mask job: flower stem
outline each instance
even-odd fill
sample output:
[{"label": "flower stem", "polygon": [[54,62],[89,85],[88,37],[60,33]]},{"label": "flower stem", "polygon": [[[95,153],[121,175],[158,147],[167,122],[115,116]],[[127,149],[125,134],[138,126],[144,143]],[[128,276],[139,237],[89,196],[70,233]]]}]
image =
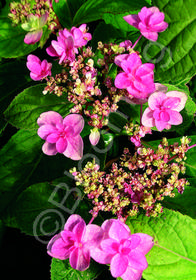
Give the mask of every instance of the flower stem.
[{"label": "flower stem", "polygon": [[188,147],[188,150],[192,148],[196,147],[196,144],[192,145],[193,146]]},{"label": "flower stem", "polygon": [[137,44],[141,38],[143,36],[141,35],[140,35],[132,47],[133,50],[134,48]]},{"label": "flower stem", "polygon": [[89,222],[88,224],[91,224],[95,218],[94,215]]}]

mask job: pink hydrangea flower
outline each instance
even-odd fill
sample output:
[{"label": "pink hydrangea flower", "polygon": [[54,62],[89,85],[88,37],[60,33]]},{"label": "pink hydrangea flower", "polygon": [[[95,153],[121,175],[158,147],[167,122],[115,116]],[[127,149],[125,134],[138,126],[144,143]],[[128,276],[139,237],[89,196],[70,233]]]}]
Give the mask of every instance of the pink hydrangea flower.
[{"label": "pink hydrangea flower", "polygon": [[166,93],[160,92],[156,92],[149,96],[148,103],[149,107],[145,109],[145,110],[142,116],[142,124],[145,126],[151,127],[156,126],[159,131],[161,131],[164,129],[170,129],[172,124],[173,125],[178,125],[182,123],[183,119],[180,113],[179,113],[185,106],[185,105],[187,98],[186,94],[181,92],[175,91],[171,91]]},{"label": "pink hydrangea flower", "polygon": [[141,34],[146,38],[152,41],[157,41],[158,37],[158,32],[162,32],[166,30],[169,24],[164,21],[164,13],[160,12],[158,8],[157,7],[153,7],[147,8],[148,7],[143,7],[137,16],[136,14],[130,15],[123,17],[126,22],[140,30]]},{"label": "pink hydrangea flower", "polygon": [[47,248],[49,256],[63,260],[68,259],[72,268],[82,271],[87,269],[90,265],[90,261],[91,251],[98,246],[103,236],[103,232],[100,226],[92,224],[86,226],[85,222],[79,215],[73,214],[68,219],[64,227],[63,231],[53,237],[48,244]]},{"label": "pink hydrangea flower", "polygon": [[68,60],[72,62],[75,58],[75,53],[77,53],[77,49],[74,48],[74,41],[73,37],[71,33],[65,29],[59,31],[59,35],[57,38],[57,42],[56,40],[52,40],[51,42],[51,46],[49,46],[46,50],[46,51],[50,56],[54,57],[58,57],[60,60],[59,59],[59,64]]},{"label": "pink hydrangea flower", "polygon": [[65,155],[65,156],[74,160],[80,160],[83,155],[83,142],[82,138],[80,134],[84,126],[84,120],[82,116],[78,114],[71,114],[67,116],[63,119],[59,113],[52,111],[47,111],[49,112],[42,113],[38,119],[37,122],[40,127],[38,130],[38,134],[42,139],[46,140],[42,147],[43,152],[48,155],[56,155],[57,153],[61,153]]},{"label": "pink hydrangea flower", "polygon": [[116,88],[123,89],[127,89],[128,93],[132,96],[138,98],[144,99],[148,97],[150,93],[154,92],[155,90],[154,77],[154,64],[150,63],[148,63],[142,64],[142,62],[140,58],[136,53],[133,53],[128,55],[126,54],[117,56],[114,62],[124,70],[124,72],[118,74],[115,79],[114,83]]},{"label": "pink hydrangea flower", "polygon": [[31,54],[27,56],[27,62],[26,64],[27,68],[31,71],[30,74],[31,79],[35,80],[36,81],[41,80],[46,77],[49,76],[51,76],[51,72],[52,64],[47,62],[47,60],[45,60],[41,61],[37,56]]},{"label": "pink hydrangea flower", "polygon": [[111,219],[104,222],[101,227],[104,232],[104,237],[100,244],[100,246],[94,249],[91,254],[92,258],[96,261],[103,264],[110,264],[110,268],[112,276],[116,278],[120,277],[124,280],[137,280],[141,279],[142,274],[143,270],[147,268],[148,264],[145,256],[148,252],[154,245],[152,237],[146,234],[141,233],[131,234],[129,227],[125,224],[119,220]]},{"label": "pink hydrangea flower", "polygon": [[87,33],[87,26],[86,24],[82,24],[79,28],[73,27],[72,27],[70,31],[74,39],[74,47],[77,48],[81,47],[86,45],[88,41],[92,39],[92,35],[89,33]]},{"label": "pink hydrangea flower", "polygon": [[125,40],[125,41],[120,43],[119,46],[122,47],[123,47],[127,50],[129,50],[132,46],[132,42],[129,40]]},{"label": "pink hydrangea flower", "polygon": [[82,24],[79,28],[74,27],[69,31],[65,28],[64,30],[60,30],[57,39],[57,41],[53,40],[52,39],[51,45],[46,50],[49,55],[55,57],[59,57],[60,59],[59,64],[68,60],[72,62],[75,58],[75,54],[79,53],[78,52],[78,48],[83,46],[87,44],[88,41],[92,38],[91,34],[86,32],[86,24]]},{"label": "pink hydrangea flower", "polygon": [[43,29],[42,29],[47,22],[49,15],[47,11],[46,13],[40,16],[31,14],[27,17],[28,19],[29,20],[25,23],[24,23],[21,25],[24,30],[29,31],[26,35],[24,39],[24,42],[27,44],[34,44],[39,41],[40,41],[41,38],[43,33]]}]

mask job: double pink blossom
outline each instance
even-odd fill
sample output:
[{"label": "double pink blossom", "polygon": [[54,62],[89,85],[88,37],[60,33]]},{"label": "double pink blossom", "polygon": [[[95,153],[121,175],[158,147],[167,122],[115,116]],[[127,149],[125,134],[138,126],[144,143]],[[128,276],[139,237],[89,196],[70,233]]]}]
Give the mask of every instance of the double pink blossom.
[{"label": "double pink blossom", "polygon": [[116,77],[114,83],[117,88],[122,89],[127,89],[128,93],[133,97],[141,99],[146,99],[149,95],[151,93],[155,91],[154,76],[154,64],[150,63],[148,63],[142,64],[142,62],[138,54],[134,53],[130,54],[126,54],[120,55],[115,58],[115,63],[122,68],[124,72],[119,73]]},{"label": "double pink blossom", "polygon": [[148,39],[152,41],[157,41],[158,37],[158,32],[162,32],[166,30],[169,24],[164,21],[164,13],[160,12],[158,8],[156,7],[152,7],[148,8],[144,6],[138,14],[128,15],[124,17],[123,18],[131,25],[135,27],[140,30],[141,34]]},{"label": "double pink blossom", "polygon": [[46,77],[49,76],[51,76],[51,72],[52,64],[47,62],[47,60],[45,60],[41,61],[37,56],[31,54],[27,56],[27,64],[26,62],[27,68],[31,71],[30,73],[30,77],[34,80],[36,81],[41,80]]},{"label": "double pink blossom", "polygon": [[58,35],[57,40],[52,40],[51,45],[46,50],[49,55],[55,57],[59,57],[59,64],[63,63],[61,62],[66,62],[67,60],[71,62],[75,60],[75,54],[79,53],[78,52],[78,48],[83,46],[87,44],[87,43],[92,37],[90,33],[87,33],[86,24],[82,24],[79,28],[74,27],[73,26],[69,32],[66,28],[64,30],[60,30]]},{"label": "double pink blossom", "polygon": [[148,103],[149,107],[145,109],[145,110],[142,116],[142,124],[145,126],[152,127],[156,126],[159,131],[161,131],[164,129],[170,129],[172,124],[173,125],[178,125],[182,123],[183,119],[180,113],[179,113],[185,106],[185,105],[187,98],[186,94],[182,92],[175,91],[171,91],[166,93],[162,92],[156,92],[149,96]]},{"label": "double pink blossom", "polygon": [[86,225],[85,221],[78,215],[74,214],[69,217],[66,223],[63,231],[53,237],[48,244],[47,248],[49,256],[63,260],[68,259],[69,257],[70,264],[72,268],[82,271],[87,269],[90,264],[91,251],[95,249],[99,244],[102,238],[103,234],[103,230],[99,226],[92,224]]},{"label": "double pink blossom", "polygon": [[52,111],[47,111],[49,112],[42,113],[38,119],[37,122],[40,127],[38,130],[38,134],[42,139],[46,140],[42,147],[43,152],[48,155],[56,155],[57,153],[61,153],[65,155],[65,156],[74,160],[80,160],[83,155],[83,142],[82,138],[80,134],[84,126],[84,120],[82,116],[78,114],[71,114],[67,116],[63,119],[59,113]]},{"label": "double pink blossom", "polygon": [[148,264],[145,256],[148,252],[154,245],[152,237],[146,234],[141,233],[131,234],[129,227],[125,224],[119,220],[111,219],[104,222],[101,227],[104,232],[104,237],[99,246],[94,249],[91,253],[91,257],[96,261],[103,264],[110,264],[110,268],[112,276],[116,278],[120,277],[124,280],[137,280],[141,279],[143,270],[147,268]]}]

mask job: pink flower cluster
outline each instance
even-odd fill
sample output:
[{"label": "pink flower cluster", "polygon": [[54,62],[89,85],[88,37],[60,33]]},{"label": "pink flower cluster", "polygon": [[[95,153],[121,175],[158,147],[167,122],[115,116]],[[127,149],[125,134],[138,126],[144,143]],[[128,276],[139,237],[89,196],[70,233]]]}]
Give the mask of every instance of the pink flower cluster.
[{"label": "pink flower cluster", "polygon": [[51,45],[46,50],[49,55],[53,57],[57,57],[61,60],[59,60],[59,64],[63,63],[61,62],[66,62],[67,60],[72,62],[75,58],[75,54],[79,53],[78,52],[78,48],[79,48],[86,45],[89,40],[91,40],[92,36],[90,33],[87,33],[86,24],[82,24],[79,28],[74,27],[73,26],[69,32],[66,28],[64,30],[60,30],[58,35],[57,40],[52,40]]},{"label": "pink flower cluster", "polygon": [[37,122],[40,127],[38,130],[38,134],[42,139],[46,140],[42,147],[43,152],[48,155],[56,155],[57,153],[61,153],[65,155],[65,156],[74,160],[80,160],[83,155],[83,142],[82,138],[80,134],[84,126],[84,120],[82,116],[78,114],[71,114],[67,116],[63,119],[59,113],[52,111],[47,111],[49,112],[42,113],[38,119]]},{"label": "pink flower cluster", "polygon": [[124,19],[126,21],[131,25],[135,27],[140,30],[141,34],[148,39],[152,41],[157,41],[158,37],[158,32],[162,32],[166,30],[168,26],[168,23],[164,22],[164,13],[160,12],[158,8],[157,7],[153,7],[147,8],[148,7],[143,7],[137,16],[136,14],[130,15],[125,16]]},{"label": "pink flower cluster", "polygon": [[173,125],[178,125],[182,123],[183,119],[180,113],[179,112],[184,108],[187,98],[186,94],[182,92],[175,91],[171,91],[166,93],[164,92],[158,91],[152,94],[151,94],[148,100],[148,103],[149,107],[145,109],[145,110],[142,116],[142,123],[143,125],[148,127],[152,127],[156,126],[159,131],[161,131],[164,129],[170,129],[172,124]]},{"label": "pink flower cluster", "polygon": [[155,91],[154,76],[154,64],[150,63],[148,63],[142,64],[142,62],[138,54],[137,53],[134,53],[130,54],[124,54],[120,55],[115,58],[115,63],[120,67],[121,67],[124,72],[119,73],[116,77],[114,83],[117,88],[122,89],[127,89],[128,92],[131,98],[134,97],[138,99],[142,99],[145,100],[149,95]]},{"label": "pink flower cluster", "polygon": [[93,224],[89,224],[86,226],[85,221],[78,215],[75,214],[70,216],[65,225],[63,231],[53,237],[50,241],[47,247],[49,256],[63,260],[69,258],[70,264],[73,268],[82,271],[88,268],[90,264],[90,256],[99,263],[104,264],[110,264],[112,277],[120,277],[124,280],[131,280],[129,279],[137,280],[141,279],[143,270],[147,268],[148,265],[145,256],[154,245],[152,237],[146,234],[141,233],[131,234],[129,227],[119,220],[111,219],[104,222],[101,227]]}]

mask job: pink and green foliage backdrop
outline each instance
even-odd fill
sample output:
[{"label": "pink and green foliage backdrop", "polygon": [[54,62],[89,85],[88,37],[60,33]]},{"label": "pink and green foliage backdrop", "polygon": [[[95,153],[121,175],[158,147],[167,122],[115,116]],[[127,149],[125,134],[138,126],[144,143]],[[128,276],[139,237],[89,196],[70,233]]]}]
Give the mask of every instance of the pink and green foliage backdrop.
[{"label": "pink and green foliage backdrop", "polygon": [[[44,21],[39,22],[40,16],[18,22],[15,14],[10,12],[19,1],[13,2],[8,0],[1,4],[0,21],[0,138],[1,142],[0,159],[0,226],[2,230],[9,227],[15,228],[46,245],[56,233],[57,235],[48,245],[48,251],[52,257],[50,270],[51,280],[104,279],[110,263],[111,272],[119,279],[172,280],[196,280],[196,146],[196,128],[195,124],[196,102],[196,0],[72,0],[46,1],[24,0],[32,7],[39,4],[46,10]],[[144,234],[153,238],[154,246],[149,245],[149,253],[137,246],[145,256],[149,267],[139,266],[142,275],[118,277],[118,268],[113,269],[112,261],[102,262],[96,259],[89,248],[89,253],[93,259],[84,269],[70,262],[68,258],[60,259],[54,256],[52,247],[62,234],[64,225],[71,214],[81,215],[80,225],[83,229],[95,224],[104,231],[104,221],[118,218],[132,234]],[[169,24],[158,35],[158,40],[150,40],[140,35],[140,31],[122,18],[132,14],[136,15],[143,8],[157,7],[165,16],[164,21]],[[90,70],[90,95],[80,96],[79,91],[72,92],[73,87],[80,89],[78,80],[74,78],[74,61],[79,55],[84,56],[81,61],[86,72]],[[131,77],[138,81],[145,80],[148,67],[148,81],[144,82],[145,92],[133,90]],[[134,63],[144,70],[139,78],[135,76],[130,65],[134,56]],[[165,105],[171,107],[164,115],[164,125],[156,118]],[[24,38],[29,32],[31,39],[41,34],[41,38],[32,44],[25,43]],[[133,43],[126,49],[118,45],[127,39]],[[139,187],[133,191],[127,183],[134,180]],[[81,30],[84,35],[83,40],[76,42]],[[153,176],[163,176],[156,177],[158,188],[153,186]],[[120,62],[114,59],[125,52],[128,57],[118,58]],[[60,54],[62,43],[66,45],[64,52]],[[149,186],[146,191],[143,187],[144,181]],[[115,202],[115,191],[118,195],[119,202]],[[157,91],[156,84],[161,84],[162,88]],[[150,85],[155,88],[148,92]],[[107,186],[114,184],[112,190]],[[174,187],[165,189],[165,185]],[[163,170],[159,175],[157,169]],[[104,102],[106,108],[101,107]]]}]

